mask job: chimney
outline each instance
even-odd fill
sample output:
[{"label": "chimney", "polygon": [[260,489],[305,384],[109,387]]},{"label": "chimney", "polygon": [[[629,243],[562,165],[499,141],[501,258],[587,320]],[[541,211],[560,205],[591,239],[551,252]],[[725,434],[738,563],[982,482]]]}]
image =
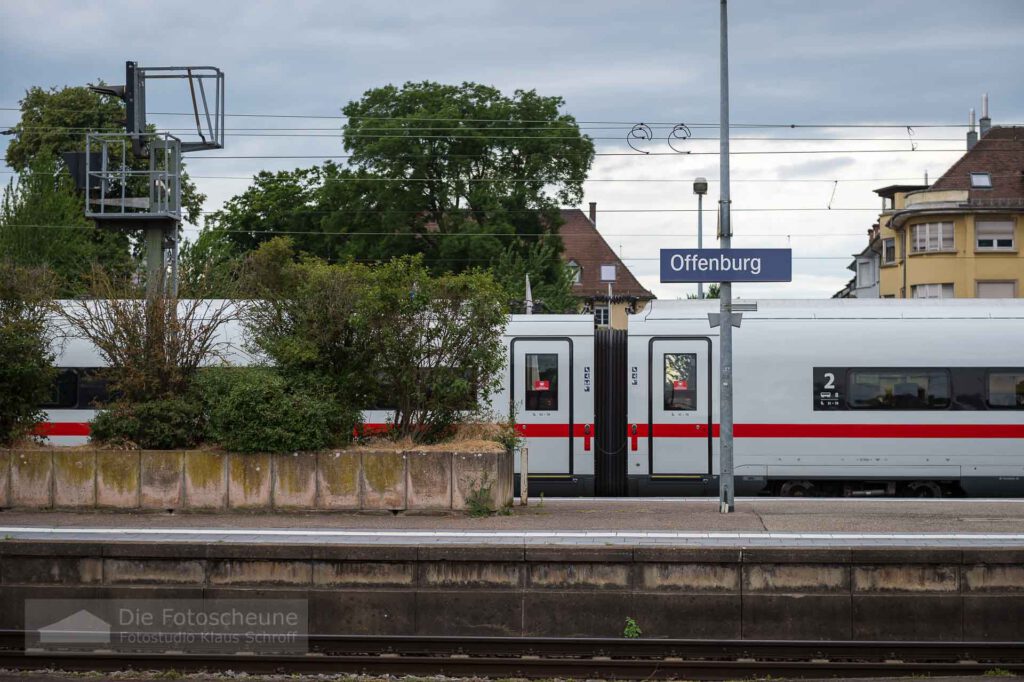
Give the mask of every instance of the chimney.
[{"label": "chimney", "polygon": [[967,133],[967,151],[971,150],[976,144],[978,140],[978,135],[975,129],[975,111],[972,107],[969,112],[969,129]]},{"label": "chimney", "polygon": [[597,214],[597,202],[589,202],[589,219],[596,228]]},{"label": "chimney", "polygon": [[991,126],[991,120],[989,116],[989,109],[988,94],[984,92],[982,99],[982,104],[981,117],[979,122],[980,134],[982,138],[987,134]]}]

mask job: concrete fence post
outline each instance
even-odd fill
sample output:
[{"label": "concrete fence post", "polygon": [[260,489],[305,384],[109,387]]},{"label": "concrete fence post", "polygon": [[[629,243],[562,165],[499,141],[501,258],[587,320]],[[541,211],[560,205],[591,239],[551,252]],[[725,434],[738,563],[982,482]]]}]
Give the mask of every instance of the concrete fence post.
[{"label": "concrete fence post", "polygon": [[521,489],[520,506],[528,506],[528,501],[529,497],[528,490],[528,447],[525,446],[520,448]]}]

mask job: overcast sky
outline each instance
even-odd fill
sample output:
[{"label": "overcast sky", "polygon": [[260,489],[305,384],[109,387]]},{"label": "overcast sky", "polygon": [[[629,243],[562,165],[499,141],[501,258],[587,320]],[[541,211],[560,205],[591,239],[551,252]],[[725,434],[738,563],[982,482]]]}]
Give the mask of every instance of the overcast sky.
[{"label": "overcast sky", "polygon": [[[626,2],[533,0],[421,2],[390,1],[192,2],[9,0],[0,4],[0,107],[15,107],[27,87],[122,82],[126,58],[144,65],[216,65],[226,72],[228,113],[331,115],[371,87],[426,79],[450,83],[471,81],[565,97],[565,110],[583,122],[602,153],[631,152],[622,139],[631,122],[706,124],[718,121],[718,2],[707,0]],[[989,92],[993,124],[1024,124],[1024,1],[1020,0],[730,0],[731,121],[735,124],[887,124],[884,128],[733,129],[734,247],[792,246],[795,258],[793,283],[736,286],[744,297],[825,297],[848,281],[850,255],[862,248],[880,203],[873,188],[937,177],[963,152],[965,127],[926,127],[966,124],[968,108],[980,108],[981,92]],[[683,295],[694,287],[658,283],[658,248],[695,246],[696,218],[692,179],[701,174],[713,182],[706,203],[713,210],[719,194],[716,141],[690,141],[679,147],[695,154],[598,156],[586,189],[586,200],[599,202],[599,228],[643,283],[664,299]],[[245,187],[253,172],[309,165],[310,161],[210,158],[188,162],[212,210]],[[228,137],[226,149],[207,156],[341,154],[340,142],[329,129],[317,137]],[[342,121],[229,118],[228,127],[333,127]],[[150,96],[150,108],[182,112],[189,103],[185,91]],[[883,140],[778,141],[778,138],[892,138]],[[737,154],[770,150],[827,150],[811,154]],[[1,110],[0,129],[17,122],[16,111]],[[178,127],[183,119],[150,118],[161,126]],[[642,146],[651,151],[670,151],[662,139]],[[714,136],[715,130],[693,128],[695,136]],[[705,222],[713,236],[715,215],[708,211]],[[800,212],[749,209],[819,209]]]}]

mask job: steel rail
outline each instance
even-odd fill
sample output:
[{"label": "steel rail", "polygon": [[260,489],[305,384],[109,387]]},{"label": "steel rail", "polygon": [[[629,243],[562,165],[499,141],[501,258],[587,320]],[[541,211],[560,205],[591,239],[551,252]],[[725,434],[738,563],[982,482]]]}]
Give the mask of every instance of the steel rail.
[{"label": "steel rail", "polygon": [[0,668],[17,669],[55,668],[69,670],[173,669],[181,671],[230,670],[257,673],[347,673],[472,676],[671,678],[675,677],[722,679],[754,675],[804,677],[945,674],[981,674],[996,668],[1019,673],[1024,672],[1024,649],[1019,642],[860,642],[615,639],[603,638],[395,637],[310,635],[308,655],[263,655],[223,653],[139,652],[24,651],[25,631],[4,630],[0,632]]}]

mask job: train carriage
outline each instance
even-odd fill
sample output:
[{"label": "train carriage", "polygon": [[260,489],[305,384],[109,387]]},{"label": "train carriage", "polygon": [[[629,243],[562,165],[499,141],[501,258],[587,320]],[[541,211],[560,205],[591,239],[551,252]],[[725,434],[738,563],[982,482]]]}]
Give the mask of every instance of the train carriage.
[{"label": "train carriage", "polygon": [[[1024,300],[892,301],[829,300],[825,301],[760,301],[756,312],[746,313],[734,335],[735,465],[737,494],[818,495],[1024,495]],[[523,444],[529,448],[530,490],[551,495],[716,495],[719,469],[719,336],[708,320],[718,301],[657,301],[630,319],[628,331],[596,329],[588,315],[512,315],[503,334],[508,362],[490,408],[498,416],[514,415]],[[40,432],[56,445],[86,443],[95,400],[106,395],[98,354],[86,341],[70,338],[57,355],[61,371]],[[249,364],[238,322],[232,322],[221,330],[232,364]],[[388,411],[367,409],[363,419],[370,428],[386,428]]]},{"label": "train carriage", "polygon": [[[961,491],[974,495],[1024,494],[1024,301],[828,301],[760,301],[757,312],[743,313],[742,326],[734,332],[734,454],[737,493],[937,496]],[[720,346],[717,331],[709,327],[708,314],[717,311],[717,301],[655,302],[646,313],[629,320],[629,361],[628,475],[631,491],[641,494],[711,494],[717,492]]]}]

